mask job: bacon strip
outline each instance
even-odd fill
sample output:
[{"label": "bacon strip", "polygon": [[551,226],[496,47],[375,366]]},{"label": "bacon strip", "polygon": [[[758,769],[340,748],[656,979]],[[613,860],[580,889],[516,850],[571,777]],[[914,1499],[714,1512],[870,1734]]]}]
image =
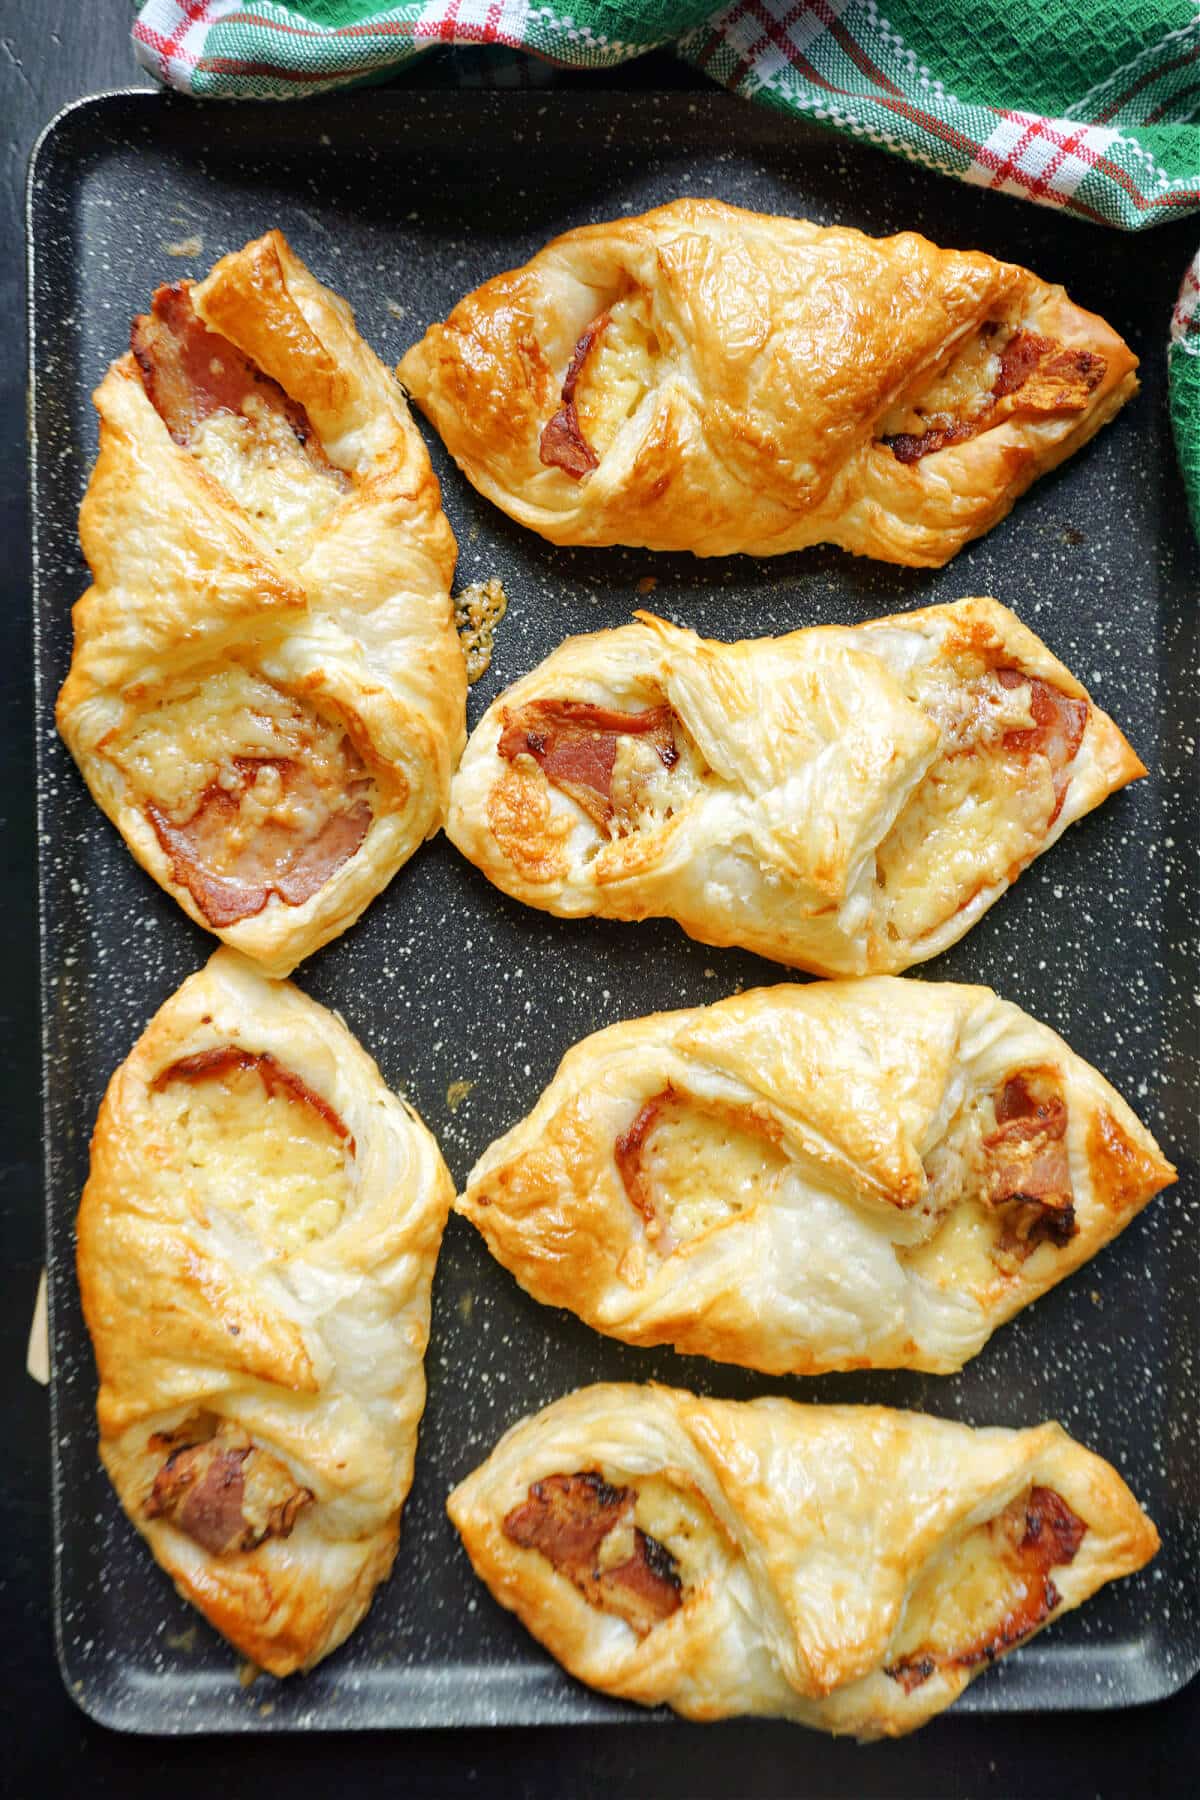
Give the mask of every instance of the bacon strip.
[{"label": "bacon strip", "polygon": [[533,701],[512,714],[505,713],[505,726],[498,744],[499,756],[511,761],[524,752],[534,757],[550,782],[577,802],[601,829],[613,818],[612,779],[618,743],[622,736],[649,736],[664,767],[670,770],[680,757],[674,735],[675,715],[667,704],[644,712],[626,714],[584,702],[564,699]]},{"label": "bacon strip", "polygon": [[1027,1254],[1044,1240],[1061,1248],[1078,1232],[1066,1140],[1068,1112],[1060,1093],[1052,1090],[1048,1078],[1027,1073],[1010,1076],[995,1099],[997,1128],[982,1140],[990,1163],[986,1199],[990,1206],[1005,1209],[1005,1228],[998,1249]]},{"label": "bacon strip", "polygon": [[[1083,349],[1062,347],[1056,340],[1020,330],[1011,337],[1000,355],[998,373],[990,393],[990,403],[973,419],[932,427],[922,434],[900,433],[882,439],[901,463],[909,465],[949,445],[971,439],[996,422],[1001,402],[1019,395],[1019,402],[1003,409],[1003,417],[1015,412],[1054,412],[1083,410],[1106,372],[1106,358]],[[995,326],[980,328],[991,336]]]},{"label": "bacon strip", "polygon": [[631,1555],[615,1565],[603,1567],[603,1543],[614,1530],[629,1531],[638,1493],[631,1487],[613,1487],[595,1470],[551,1476],[530,1485],[526,1501],[509,1511],[503,1522],[504,1535],[521,1547],[538,1551],[578,1588],[591,1605],[623,1618],[641,1637],[682,1606],[682,1585],[676,1560],[659,1541],[633,1526]]},{"label": "bacon strip", "polygon": [[[883,1670],[909,1695],[940,1668],[970,1668],[993,1661],[1037,1630],[1061,1603],[1061,1596],[1049,1574],[1050,1570],[1073,1562],[1088,1528],[1054,1489],[1033,1485],[1023,1503],[1023,1535],[1004,1558],[1019,1590],[1019,1598],[996,1626],[958,1652],[950,1653],[926,1650],[903,1657]],[[1004,1528],[1010,1523],[1003,1513],[984,1529]]]},{"label": "bacon strip", "polygon": [[351,1155],[355,1155],[355,1140],[334,1108],[295,1073],[280,1063],[268,1052],[251,1052],[234,1045],[223,1045],[179,1059],[158,1072],[150,1086],[153,1092],[161,1091],[173,1080],[193,1081],[223,1076],[232,1071],[252,1071],[258,1075],[269,1097],[279,1093],[308,1107],[320,1117],[343,1143]]},{"label": "bacon strip", "polygon": [[[300,1511],[315,1499],[311,1490],[297,1485],[283,1464],[235,1432],[226,1437],[220,1432],[203,1442],[176,1444],[159,1470],[144,1508],[146,1518],[165,1518],[214,1556],[253,1550],[269,1537],[288,1538]],[[152,1439],[153,1446],[174,1440]]]},{"label": "bacon strip", "polygon": [[1035,722],[1032,727],[1014,730],[1004,734],[1004,749],[1044,755],[1051,765],[1056,804],[1047,825],[1052,825],[1058,817],[1069,785],[1069,773],[1086,730],[1089,708],[1087,701],[1070,697],[1043,680],[1012,668],[1001,668],[996,671],[998,680],[1008,690],[1027,684],[1031,692],[1030,708]]},{"label": "bacon strip", "polygon": [[562,405],[544,427],[539,441],[539,458],[544,465],[559,467],[574,480],[581,480],[598,466],[599,458],[582,434],[575,403],[576,387],[588,357],[611,317],[606,310],[587,327],[576,343],[566,374],[561,394]]},{"label": "bacon strip", "polygon": [[149,313],[135,317],[131,331],[131,348],[140,370],[145,391],[176,442],[185,448],[203,421],[216,412],[243,413],[246,401],[252,397],[284,419],[315,466],[324,472],[339,474],[329,462],[304,409],[225,337],[208,330],[193,308],[192,281],[184,281],[155,290]]},{"label": "bacon strip", "polygon": [[[210,925],[219,929],[260,913],[273,893],[289,906],[305,904],[360,847],[374,817],[367,798],[355,798],[365,784],[365,771],[353,781],[341,810],[328,811],[316,832],[307,838],[283,821],[263,820],[248,842],[228,853],[229,836],[244,797],[267,767],[278,771],[285,794],[327,804],[327,795],[317,788],[301,763],[288,758],[235,758],[232,762],[242,781],[236,792],[213,783],[204,792],[190,819],[175,825],[151,802],[145,812],[172,864],[174,881],[188,890]],[[359,770],[364,767],[353,752]]]},{"label": "bacon strip", "polygon": [[1103,356],[1078,348],[1065,348],[1056,341],[1033,333],[1016,332],[1001,353],[999,373],[991,391],[997,401],[1020,392],[1023,409],[1041,411],[1081,409],[1105,375],[1107,364]]},{"label": "bacon strip", "polygon": [[675,1090],[669,1085],[643,1105],[628,1130],[615,1140],[614,1159],[628,1198],[645,1222],[647,1237],[653,1240],[662,1234],[662,1224],[657,1214],[641,1161],[646,1140],[668,1106],[676,1100]]},{"label": "bacon strip", "polygon": [[921,434],[901,433],[884,437],[882,441],[893,453],[897,460],[906,465],[917,462],[926,455],[939,451],[948,446],[974,437],[981,428],[979,421],[967,421],[928,430]]}]

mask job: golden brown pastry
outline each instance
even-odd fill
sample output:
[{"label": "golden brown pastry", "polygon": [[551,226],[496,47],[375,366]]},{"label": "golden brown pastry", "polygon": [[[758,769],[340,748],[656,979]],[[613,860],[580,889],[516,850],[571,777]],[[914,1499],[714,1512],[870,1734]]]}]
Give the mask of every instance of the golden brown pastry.
[{"label": "golden brown pastry", "polygon": [[473,485],[508,514],[557,544],[633,545],[705,555],[782,553],[822,542],[905,565],[940,565],[1004,516],[1027,486],[1086,442],[1136,392],[1136,358],[1112,328],[1029,271],[979,253],[941,250],[914,232],[874,241],[859,232],[748,212],[713,200],[682,199],[640,216],[577,229],[553,241],[523,268],[498,276],[462,300],[401,362],[398,372]]},{"label": "golden brown pastry", "polygon": [[884,1366],[950,1373],[981,1349],[995,1328],[1095,1254],[1176,1174],[1149,1134],[1109,1084],[1054,1033],[986,988],[879,978],[758,989],[706,1007],[639,1018],[601,1030],[572,1048],[532,1112],[482,1155],[455,1206],[478,1227],[493,1254],[539,1302],[571,1309],[594,1328],[635,1345],[663,1345],[777,1374]]},{"label": "golden brown pastry", "polygon": [[702,943],[743,946],[772,959],[827,975],[896,972],[939,953],[964,935],[1028,864],[1074,821],[1145,770],[1115,725],[1039,639],[993,599],[969,599],[848,628],[827,627],[730,644],[707,641],[642,612],[631,626],[570,639],[496,700],[475,729],[453,781],[447,835],[506,894],[561,916],[671,917]]},{"label": "golden brown pastry", "polygon": [[58,725],[93,793],[139,861],[195,920],[279,975],[348,927],[445,816],[450,773],[465,738],[465,671],[448,597],[456,550],[425,449],[395,382],[358,334],[348,305],[317,282],[276,230],[219,262],[204,281],[161,288],[94,396],[101,417],[100,452],[81,511],[80,534],[95,583],[75,608],[75,656],[58,704]]},{"label": "golden brown pastry", "polygon": [[479,1577],[571,1674],[608,1694],[706,1721],[746,1713],[771,1715],[862,1738],[904,1734],[945,1708],[982,1669],[1106,1584],[1143,1566],[1158,1550],[1158,1534],[1114,1469],[1051,1423],[1022,1431],[979,1429],[879,1407],[807,1406],[780,1399],[726,1403],[659,1386],[599,1385],[575,1392],[514,1427],[451,1495],[447,1508]]},{"label": "golden brown pastry", "polygon": [[393,1563],[424,1402],[431,1280],[453,1187],[436,1144],[415,1113],[387,1090],[375,1065],[335,1015],[223,948],[159,1010],[111,1082],[98,1116],[78,1223],[78,1274],[99,1371],[100,1455],[124,1508],[182,1594],[251,1660],[279,1676],[314,1665],[354,1630]]}]

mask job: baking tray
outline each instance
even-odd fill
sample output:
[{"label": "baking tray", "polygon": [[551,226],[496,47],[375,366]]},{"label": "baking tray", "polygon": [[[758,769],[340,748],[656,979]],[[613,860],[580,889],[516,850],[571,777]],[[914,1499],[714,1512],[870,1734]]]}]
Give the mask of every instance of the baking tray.
[{"label": "baking tray", "polygon": [[[1108,1590],[972,1685],[957,1711],[1106,1707],[1166,1696],[1200,1668],[1200,1439],[1195,1412],[1198,1339],[1194,904],[1200,824],[1187,759],[1195,717],[1197,560],[1169,439],[1163,335],[1192,227],[1132,239],[949,182],[722,96],[378,91],[291,107],[205,107],[143,92],[99,96],[61,114],[37,148],[30,183],[32,391],[42,955],[58,1648],[66,1686],[91,1716],[149,1733],[656,1718],[573,1683],[473,1577],[442,1509],[446,1494],[516,1418],[591,1379],[654,1377],[720,1395],[887,1402],[981,1423],[1024,1425],[1053,1415],[1122,1470],[1160,1527],[1165,1548],[1147,1573]],[[715,636],[762,634],[991,592],[1016,607],[1125,727],[1153,774],[1073,829],[929,976],[987,982],[1058,1029],[1116,1082],[1181,1166],[1183,1178],[1108,1250],[1009,1326],[955,1379],[896,1372],[787,1381],[617,1344],[526,1297],[465,1222],[451,1218],[435,1282],[427,1409],[396,1569],[351,1642],[309,1677],[241,1683],[234,1653],[176,1595],[122,1515],[95,1458],[95,1374],[73,1279],[73,1224],[92,1121],[107,1079],[153,1012],[213,945],[139,869],[87,794],[53,730],[52,701],[69,663],[71,604],[87,583],[74,523],[96,442],[89,393],[159,280],[202,273],[219,254],[278,224],[319,275],[350,298],[366,336],[390,363],[462,293],[566,229],[689,193],[886,232],[907,227],[1030,265],[1112,320],[1143,357],[1144,392],[1091,447],[1035,488],[1010,519],[940,572],[898,570],[821,550],[765,561],[555,549],[509,522],[470,490],[426,431],[460,549],[458,583],[499,574],[511,600],[490,673],[471,693],[470,718],[570,632],[620,624],[640,604]],[[437,1134],[457,1181],[492,1138],[525,1113],[570,1043],[607,1022],[784,978],[777,965],[691,943],[673,925],[558,921],[506,900],[441,839],[423,849],[354,929],[300,969],[301,986],[338,1009]],[[447,1089],[475,1083],[455,1110]]]}]

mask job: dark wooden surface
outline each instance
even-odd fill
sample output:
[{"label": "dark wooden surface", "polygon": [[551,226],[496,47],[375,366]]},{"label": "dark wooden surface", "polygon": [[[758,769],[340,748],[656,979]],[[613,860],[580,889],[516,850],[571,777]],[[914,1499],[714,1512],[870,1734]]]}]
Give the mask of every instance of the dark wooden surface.
[{"label": "dark wooden surface", "polygon": [[[64,1692],[50,1634],[47,1395],[20,1373],[42,1255],[31,750],[29,573],[25,478],[23,191],[27,156],[40,130],[67,101],[102,88],[143,84],[128,47],[129,0],[0,0],[0,132],[3,138],[3,189],[0,222],[0,631],[0,733],[5,763],[0,795],[0,1089],[8,1105],[0,1173],[0,1364],[8,1373],[0,1503],[0,1714],[9,1720],[0,1742],[0,1792],[22,1797],[41,1793],[235,1795],[262,1789],[294,1799],[375,1794],[682,1796],[824,1794],[869,1795],[1167,1795],[1195,1793],[1200,1785],[1200,1684],[1160,1706],[1118,1713],[944,1718],[906,1742],[863,1749],[787,1727],[742,1722],[709,1729],[650,1723],[644,1727],[308,1737],[256,1742],[143,1740],[117,1737],[87,1721]],[[686,77],[664,56],[599,85],[679,84]],[[436,63],[410,80],[438,80]]]}]

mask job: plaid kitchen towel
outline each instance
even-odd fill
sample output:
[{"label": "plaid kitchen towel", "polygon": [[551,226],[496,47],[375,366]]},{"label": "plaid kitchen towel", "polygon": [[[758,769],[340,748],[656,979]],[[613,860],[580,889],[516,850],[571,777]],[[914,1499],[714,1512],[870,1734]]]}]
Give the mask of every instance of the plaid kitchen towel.
[{"label": "plaid kitchen towel", "polygon": [[[1194,0],[741,0],[714,12],[711,0],[563,0],[553,6],[510,0],[143,0],[132,31],[137,55],[151,73],[180,90],[202,97],[295,97],[390,74],[435,45],[459,44],[527,51],[551,64],[591,69],[614,66],[652,48],[674,43],[686,60],[725,86],[970,183],[1067,210],[1097,223],[1134,231],[1200,208],[1200,15]],[[1200,258],[1185,280],[1171,334],[1172,410],[1195,523],[1200,521]]]},{"label": "plaid kitchen towel", "polygon": [[1185,275],[1171,323],[1169,355],[1170,369],[1170,403],[1173,431],[1194,530],[1200,538],[1200,257],[1198,253]]}]

